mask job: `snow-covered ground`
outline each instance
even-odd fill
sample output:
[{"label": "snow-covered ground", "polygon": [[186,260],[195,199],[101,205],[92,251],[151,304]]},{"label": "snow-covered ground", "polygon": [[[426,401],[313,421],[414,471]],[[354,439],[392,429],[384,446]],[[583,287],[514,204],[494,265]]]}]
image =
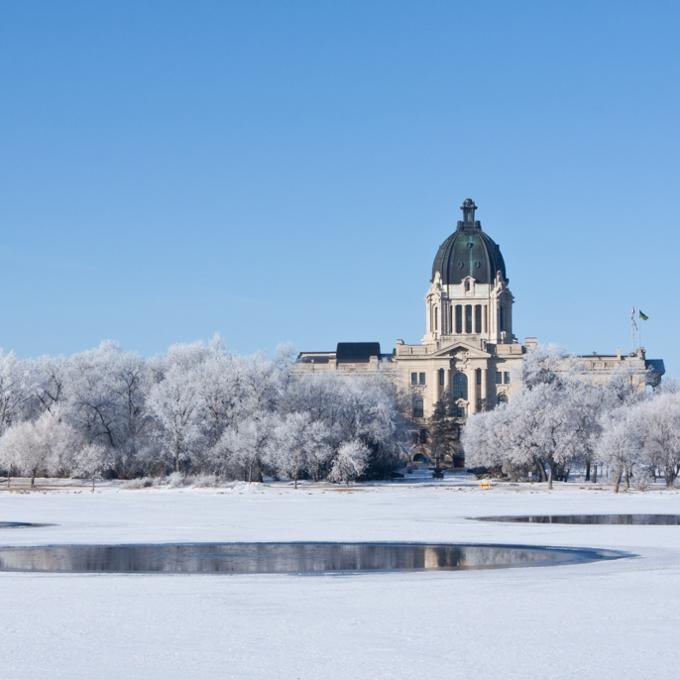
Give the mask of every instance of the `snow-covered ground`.
[{"label": "snow-covered ground", "polygon": [[465,519],[476,515],[546,513],[680,513],[680,493],[672,491],[619,494],[569,485],[550,492],[536,486],[501,486],[484,492],[471,482],[435,485],[401,484],[341,488],[238,485],[231,490],[149,489],[134,491],[114,488],[23,493],[0,492],[0,521],[53,522],[55,526],[26,529],[0,529],[0,545],[238,540],[398,540],[544,544],[622,549],[638,554],[637,558],[570,566],[479,571],[310,576],[225,576],[0,574],[0,676],[3,680],[131,678],[345,679],[466,678],[504,680],[585,678],[674,680],[680,676],[680,526],[583,526],[491,523]]}]

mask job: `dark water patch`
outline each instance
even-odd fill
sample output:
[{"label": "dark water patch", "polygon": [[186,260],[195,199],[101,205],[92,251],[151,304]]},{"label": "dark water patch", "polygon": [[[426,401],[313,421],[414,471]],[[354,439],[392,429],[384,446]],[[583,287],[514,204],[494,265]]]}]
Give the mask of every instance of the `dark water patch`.
[{"label": "dark water patch", "polygon": [[7,528],[31,528],[38,527],[51,526],[49,524],[37,523],[22,522],[0,521],[0,529]]},{"label": "dark water patch", "polygon": [[388,543],[356,543],[295,542],[291,543],[201,543],[102,545],[61,545],[0,548],[0,571],[130,573],[209,574],[310,574],[340,572],[455,570],[561,565],[615,559],[629,555],[620,552],[585,548],[563,548],[514,545]]},{"label": "dark water patch", "polygon": [[473,519],[484,521],[536,523],[543,524],[572,524],[627,525],[680,525],[680,515],[668,514],[573,514],[571,515],[552,515],[498,516],[478,517]]}]

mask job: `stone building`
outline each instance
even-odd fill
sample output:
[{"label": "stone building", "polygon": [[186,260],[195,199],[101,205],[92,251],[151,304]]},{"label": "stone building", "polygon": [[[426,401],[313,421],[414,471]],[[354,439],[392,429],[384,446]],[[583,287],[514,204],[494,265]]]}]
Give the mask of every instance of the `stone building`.
[{"label": "stone building", "polygon": [[[505,263],[499,247],[476,219],[476,204],[469,198],[462,203],[462,220],[458,221],[456,229],[440,246],[434,258],[429,285],[425,297],[425,333],[420,343],[410,345],[398,339],[391,354],[382,354],[379,343],[339,343],[335,352],[300,352],[297,362],[297,370],[331,370],[367,374],[385,371],[408,395],[409,415],[423,443],[427,441],[427,424],[439,399],[445,399],[454,407],[456,419],[462,427],[468,416],[508,400],[517,389],[523,355],[538,342],[535,338],[527,338],[520,344],[513,331],[513,296],[510,290]],[[641,386],[659,381],[664,371],[662,360],[646,360],[644,348],[629,354],[591,355],[582,357],[582,366],[594,380],[604,380],[621,368],[628,369]]]}]

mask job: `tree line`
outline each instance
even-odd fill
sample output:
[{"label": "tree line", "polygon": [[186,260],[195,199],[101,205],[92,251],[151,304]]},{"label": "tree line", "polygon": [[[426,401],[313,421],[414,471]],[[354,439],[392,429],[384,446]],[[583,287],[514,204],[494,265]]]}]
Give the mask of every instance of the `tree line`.
[{"label": "tree line", "polygon": [[508,403],[471,417],[465,426],[462,438],[468,465],[484,467],[495,473],[517,478],[535,477],[548,482],[551,489],[554,480],[566,480],[575,468],[585,469],[585,480],[597,481],[598,468],[607,470],[617,492],[624,481],[628,486],[634,477],[641,485],[662,475],[667,486],[672,487],[680,472],[680,393],[674,383],[668,383],[653,390],[639,386],[639,375],[625,370],[616,371],[606,382],[595,383],[578,359],[566,357],[545,348],[537,348],[525,356],[522,367],[521,388]]},{"label": "tree line", "polygon": [[124,351],[113,341],[68,357],[19,358],[12,352],[0,351],[0,467],[10,484],[11,475],[41,476],[105,477],[127,479],[146,476],[183,475],[209,475],[215,479],[257,481],[265,476],[296,481],[303,479],[343,482],[384,476],[404,463],[403,431],[396,386],[378,376],[344,376],[332,372],[296,373],[291,351],[282,350],[271,360],[260,355],[240,356],[227,352],[218,337],[209,343],[175,344],[163,355],[149,359]]}]

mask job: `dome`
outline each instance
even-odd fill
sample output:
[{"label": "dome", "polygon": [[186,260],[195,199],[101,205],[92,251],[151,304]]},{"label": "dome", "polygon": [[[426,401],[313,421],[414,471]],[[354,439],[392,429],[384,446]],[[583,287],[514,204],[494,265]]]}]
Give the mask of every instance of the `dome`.
[{"label": "dome", "polygon": [[458,222],[456,231],[447,238],[439,248],[435,257],[432,270],[432,280],[439,271],[443,285],[460,283],[466,276],[471,276],[479,283],[493,283],[496,277],[496,273],[500,270],[503,280],[507,280],[504,261],[498,245],[481,229],[480,221],[475,221],[476,206],[473,200],[467,198],[461,207],[463,214],[463,220]]}]

